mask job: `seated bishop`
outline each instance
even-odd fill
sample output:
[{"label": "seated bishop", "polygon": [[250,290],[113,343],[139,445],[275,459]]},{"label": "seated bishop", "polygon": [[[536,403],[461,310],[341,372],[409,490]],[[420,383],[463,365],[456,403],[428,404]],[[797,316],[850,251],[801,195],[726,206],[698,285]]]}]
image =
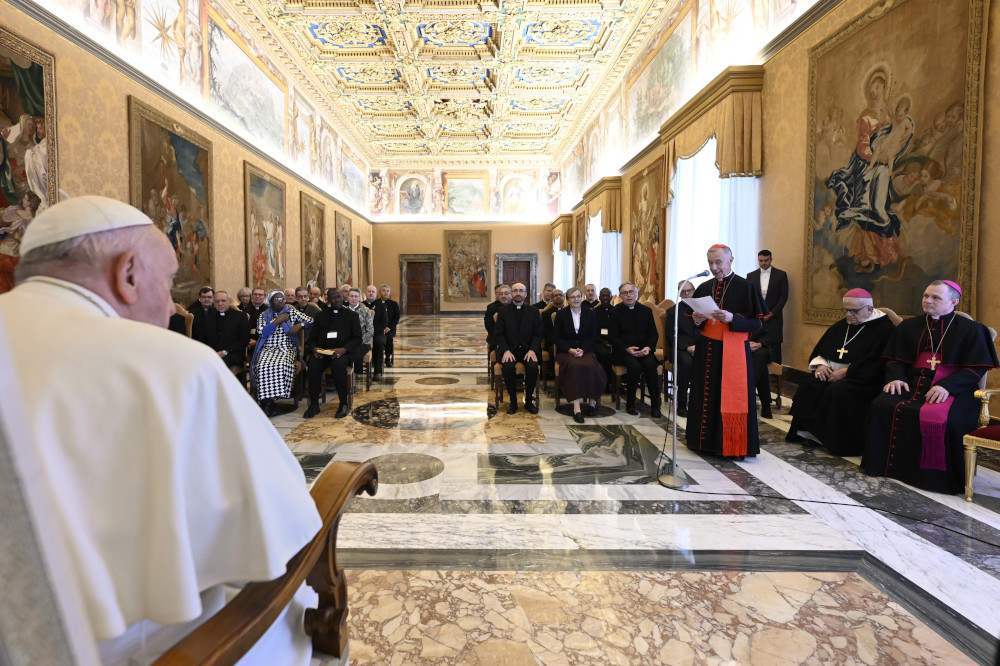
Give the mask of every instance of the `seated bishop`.
[{"label": "seated bishop", "polygon": [[844,318],[830,326],[810,353],[809,368],[812,378],[800,384],[791,407],[792,423],[786,440],[811,445],[824,445],[832,455],[853,456],[862,454],[864,442],[857,429],[872,402],[882,390],[884,384],[885,362],[882,357],[887,343],[896,329],[887,315],[874,308],[871,294],[863,289],[851,289],[843,298]]},{"label": "seated bishop", "polygon": [[869,475],[890,477],[932,492],[955,493],[964,487],[963,436],[976,428],[980,405],[974,394],[983,375],[990,369],[998,367],[997,357],[988,328],[955,312],[962,293],[960,287],[952,281],[934,281],[925,289],[922,300],[924,315],[903,321],[896,329],[886,349],[886,383],[883,392],[872,403],[864,429],[865,445],[862,466]]}]

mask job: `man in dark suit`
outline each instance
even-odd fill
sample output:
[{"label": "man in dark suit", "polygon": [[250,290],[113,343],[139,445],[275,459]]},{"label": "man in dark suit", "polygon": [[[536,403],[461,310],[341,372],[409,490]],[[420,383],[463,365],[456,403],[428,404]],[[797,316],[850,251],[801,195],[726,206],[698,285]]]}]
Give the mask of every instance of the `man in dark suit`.
[{"label": "man in dark suit", "polygon": [[493,337],[493,331],[495,324],[495,314],[505,305],[511,303],[512,299],[510,286],[503,284],[499,284],[494,289],[496,300],[487,306],[484,316],[484,326],[487,332],[488,350],[492,350],[497,346]]},{"label": "man in dark suit", "polygon": [[382,378],[385,355],[386,333],[388,321],[386,306],[377,298],[378,290],[374,285],[369,285],[365,290],[365,299],[362,304],[372,311],[374,331],[372,346],[373,379],[378,380]]},{"label": "man in dark suit", "polygon": [[586,284],[584,290],[584,299],[581,306],[593,309],[601,304],[599,299],[596,285],[592,284]]},{"label": "man in dark suit", "polygon": [[626,412],[631,415],[639,415],[635,403],[635,392],[641,377],[644,377],[650,394],[651,416],[655,418],[661,417],[659,376],[657,367],[659,363],[656,358],[655,351],[659,336],[652,310],[638,302],[638,289],[631,281],[620,285],[619,292],[623,302],[616,305],[611,333],[612,345],[612,359],[614,364],[625,366],[627,370],[626,379],[627,386],[626,403]]},{"label": "man in dark suit", "polygon": [[751,272],[747,275],[747,280],[756,285],[760,290],[770,314],[764,318],[765,322],[765,330],[761,335],[766,339],[769,358],[768,362],[781,363],[781,344],[783,340],[783,317],[782,312],[788,298],[788,279],[785,271],[772,267],[772,252],[765,249],[758,253],[759,269]]},{"label": "man in dark suit", "polygon": [[556,287],[555,283],[546,283],[543,288],[541,300],[531,306],[540,310],[544,309],[551,301],[551,296]]},{"label": "man in dark suit", "polygon": [[308,381],[309,405],[304,414],[303,418],[311,418],[319,413],[319,398],[325,370],[331,368],[340,404],[335,418],[345,418],[349,412],[349,396],[347,370],[354,362],[356,353],[362,340],[360,320],[357,313],[342,305],[340,290],[331,287],[327,292],[327,303],[315,318],[305,343],[308,362],[307,377]]},{"label": "man in dark suit", "polygon": [[597,341],[595,345],[595,355],[605,372],[609,382],[614,381],[614,377],[612,369],[612,352],[611,331],[613,327],[614,308],[611,304],[613,294],[609,288],[601,288],[598,299],[599,304],[593,308],[597,319]]},{"label": "man in dark suit", "polygon": [[207,286],[200,289],[198,300],[188,306],[188,310],[194,317],[192,328],[192,339],[205,342],[205,331],[204,324],[206,317],[213,310],[214,296],[214,291],[212,287]]},{"label": "man in dark suit", "polygon": [[512,302],[500,308],[493,334],[497,347],[497,354],[500,360],[505,384],[510,397],[510,402],[507,413],[514,414],[518,411],[516,384],[516,363],[523,363],[525,370],[524,378],[525,408],[530,414],[537,414],[538,408],[533,401],[539,371],[538,366],[541,356],[542,323],[538,309],[526,304],[527,289],[523,283],[516,283],[511,288]]},{"label": "man in dark suit", "polygon": [[202,326],[204,333],[204,343],[214,349],[234,374],[239,375],[243,372],[250,335],[249,320],[243,312],[236,308],[231,308],[231,299],[228,293],[220,290],[214,293],[214,308],[204,318]]},{"label": "man in dark suit", "polygon": [[270,307],[266,302],[266,292],[262,287],[257,287],[251,290],[251,302],[240,309],[248,316],[250,331],[250,348],[252,349],[259,337],[259,332],[258,327],[260,315]]},{"label": "man in dark suit", "polygon": [[[677,415],[681,417],[687,417],[688,390],[690,385],[695,349],[698,333],[691,316],[693,311],[690,306],[684,303],[670,307],[666,312],[666,336],[667,348],[664,352],[665,357],[672,360],[675,317],[678,306],[680,311],[677,321],[677,347],[678,353],[677,360],[673,362],[674,370],[677,374]],[[684,282],[682,286],[678,284],[681,298],[692,298],[695,288],[691,282]]]},{"label": "man in dark suit", "polygon": [[552,291],[550,304],[541,310],[543,330],[543,338],[546,344],[546,348],[551,350],[553,359],[555,355],[554,351],[556,342],[553,320],[553,314],[561,310],[565,305],[565,296],[562,290],[556,289]]},{"label": "man in dark suit", "polygon": [[394,338],[396,334],[400,316],[400,311],[399,304],[390,298],[391,290],[388,284],[382,284],[379,288],[379,292],[380,300],[385,308],[387,320],[385,328],[385,367],[393,367],[394,355]]}]

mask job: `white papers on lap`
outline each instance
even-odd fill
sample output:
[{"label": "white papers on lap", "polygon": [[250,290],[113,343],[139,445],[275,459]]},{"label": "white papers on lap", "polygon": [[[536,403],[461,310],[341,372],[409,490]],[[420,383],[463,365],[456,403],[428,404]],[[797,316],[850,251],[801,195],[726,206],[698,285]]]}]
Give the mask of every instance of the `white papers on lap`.
[{"label": "white papers on lap", "polygon": [[707,296],[695,298],[683,298],[682,301],[690,306],[694,312],[710,317],[716,311],[720,308],[711,297]]}]

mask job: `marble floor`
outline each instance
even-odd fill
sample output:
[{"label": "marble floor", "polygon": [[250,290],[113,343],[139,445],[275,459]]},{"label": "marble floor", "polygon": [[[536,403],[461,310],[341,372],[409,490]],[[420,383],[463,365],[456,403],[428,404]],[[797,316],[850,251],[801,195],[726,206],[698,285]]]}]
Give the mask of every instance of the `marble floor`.
[{"label": "marble floor", "polygon": [[272,419],[311,480],[333,460],[374,461],[381,477],[377,497],[354,499],[341,523],[337,552],[349,575],[351,662],[361,664],[791,664],[994,663],[1000,631],[1000,473],[980,468],[974,501],[922,492],[894,481],[866,477],[855,460],[784,442],[789,402],[761,425],[761,455],[741,461],[698,456],[684,446],[682,417],[676,463],[692,480],[682,491],[663,488],[655,479],[670,457],[670,421],[604,410],[605,415],[580,425],[554,409],[553,395],[543,395],[540,414],[496,412],[487,380],[481,316],[403,317],[396,340],[396,363],[369,392],[359,391],[351,417],[335,420],[336,399],[315,418],[303,422],[300,410]]}]

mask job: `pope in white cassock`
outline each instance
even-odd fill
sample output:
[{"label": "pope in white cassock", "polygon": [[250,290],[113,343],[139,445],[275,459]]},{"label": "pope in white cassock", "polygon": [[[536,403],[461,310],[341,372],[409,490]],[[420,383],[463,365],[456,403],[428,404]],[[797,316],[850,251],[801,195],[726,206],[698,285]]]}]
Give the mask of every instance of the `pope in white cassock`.
[{"label": "pope in white cassock", "polygon": [[[222,584],[269,580],[284,574],[287,561],[315,536],[322,525],[299,465],[265,416],[211,348],[164,329],[172,311],[171,286],[178,262],[167,237],[138,209],[111,199],[89,196],[66,200],[37,215],[23,236],[16,288],[0,297],[0,336],[10,346],[16,387],[25,408],[20,417],[32,441],[20,443],[38,454],[41,471],[29,481],[57,510],[51,518],[71,570],[54,572],[54,578],[76,583],[91,632],[105,664],[147,663],[222,607]],[[315,606],[314,593],[305,587],[241,664],[309,664],[311,644],[301,625],[304,606]]]}]

